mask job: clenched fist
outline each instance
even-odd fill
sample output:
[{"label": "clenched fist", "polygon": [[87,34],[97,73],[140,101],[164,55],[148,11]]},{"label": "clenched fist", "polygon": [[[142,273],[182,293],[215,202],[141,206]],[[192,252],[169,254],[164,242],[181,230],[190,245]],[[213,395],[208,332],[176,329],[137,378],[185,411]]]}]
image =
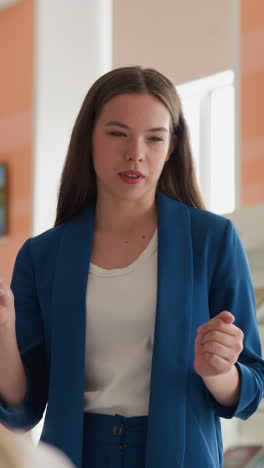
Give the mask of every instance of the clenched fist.
[{"label": "clenched fist", "polygon": [[198,375],[202,377],[215,376],[229,372],[237,360],[243,348],[243,332],[236,326],[233,323],[235,319],[233,315],[227,311],[222,311],[222,312],[198,328],[195,343],[195,351],[194,368]]},{"label": "clenched fist", "polygon": [[0,278],[0,330],[4,328],[8,328],[14,331],[15,325],[15,319],[14,298],[13,294],[7,283],[1,275]]}]

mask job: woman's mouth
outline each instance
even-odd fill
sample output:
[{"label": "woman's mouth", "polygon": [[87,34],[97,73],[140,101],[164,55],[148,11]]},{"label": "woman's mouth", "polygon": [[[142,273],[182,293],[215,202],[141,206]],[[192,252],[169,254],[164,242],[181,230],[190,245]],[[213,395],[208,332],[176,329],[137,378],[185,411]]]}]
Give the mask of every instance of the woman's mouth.
[{"label": "woman's mouth", "polygon": [[140,182],[144,177],[145,176],[140,176],[131,174],[131,175],[119,173],[120,178],[126,183],[131,184],[136,184]]},{"label": "woman's mouth", "polygon": [[127,184],[137,184],[145,177],[142,173],[138,171],[131,170],[129,171],[119,172],[119,177]]}]

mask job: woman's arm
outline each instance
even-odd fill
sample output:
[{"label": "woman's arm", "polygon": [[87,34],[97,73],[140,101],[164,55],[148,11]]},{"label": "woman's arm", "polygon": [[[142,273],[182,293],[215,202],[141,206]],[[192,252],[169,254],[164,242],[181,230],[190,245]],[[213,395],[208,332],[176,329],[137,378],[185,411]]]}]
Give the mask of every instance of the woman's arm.
[{"label": "woman's arm", "polygon": [[229,372],[215,376],[202,377],[205,384],[207,388],[213,396],[218,403],[224,406],[229,407],[233,407],[237,406],[239,400],[240,392],[240,376],[237,368],[234,364]]},{"label": "woman's arm", "polygon": [[[19,352],[18,356],[14,343],[5,343],[6,346],[12,347],[12,364],[15,368],[10,367],[12,372],[17,371],[19,375],[19,382],[16,382],[20,385],[19,392],[15,395],[9,395],[10,390],[8,382],[6,381],[7,388],[2,387],[2,401],[0,401],[0,422],[2,422],[10,427],[30,429],[36,425],[42,417],[47,402],[48,392],[48,376],[47,365],[45,357],[43,324],[42,321],[41,312],[36,291],[35,274],[31,258],[30,245],[30,239],[22,247],[17,256],[14,268],[11,286],[14,296],[16,339]],[[26,375],[26,393],[24,392],[24,374]],[[21,362],[24,369],[24,373],[21,367]],[[19,400],[25,395],[22,401]],[[13,380],[12,389],[15,382]]]},{"label": "woman's arm", "polygon": [[[213,269],[209,285],[209,308],[212,319],[198,329],[198,336],[208,337],[210,327],[215,327],[218,314],[230,314],[230,318],[221,322],[220,328],[225,328],[225,333],[231,335],[226,342],[226,336],[223,343],[218,334],[216,341],[227,349],[218,348],[216,354],[221,353],[222,359],[218,360],[218,371],[212,375],[203,373],[202,377],[207,391],[208,402],[218,416],[228,418],[236,416],[242,419],[247,419],[256,411],[264,394],[264,364],[257,321],[254,289],[249,266],[245,250],[235,227],[231,221],[227,220],[225,232],[223,236],[222,244],[218,248],[218,257],[216,263],[212,265]],[[209,262],[215,258],[214,252],[210,252]]]},{"label": "woman's arm", "polygon": [[26,377],[20,354],[19,352],[15,335],[9,333],[4,327],[0,327],[0,373],[1,377],[0,382],[0,398],[9,406],[19,406],[26,396]]}]

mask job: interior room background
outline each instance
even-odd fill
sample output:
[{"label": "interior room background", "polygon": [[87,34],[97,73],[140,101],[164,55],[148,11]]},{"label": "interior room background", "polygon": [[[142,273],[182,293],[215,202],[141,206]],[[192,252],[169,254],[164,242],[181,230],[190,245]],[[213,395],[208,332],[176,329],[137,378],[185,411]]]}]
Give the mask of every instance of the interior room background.
[{"label": "interior room background", "polygon": [[[209,209],[230,218],[236,225],[248,254],[256,294],[258,319],[263,341],[264,315],[264,138],[263,118],[264,98],[264,2],[260,0],[162,0],[76,0],[0,0],[0,245],[1,273],[10,281],[15,257],[19,248],[26,239],[51,227],[54,223],[58,183],[72,127],[80,105],[89,87],[100,75],[114,67],[135,64],[157,68],[171,79],[179,91],[191,131],[192,145],[201,189]],[[264,409],[263,405],[249,421],[223,421],[224,442],[225,448],[241,443],[263,443]],[[37,439],[38,429],[34,433]]]}]

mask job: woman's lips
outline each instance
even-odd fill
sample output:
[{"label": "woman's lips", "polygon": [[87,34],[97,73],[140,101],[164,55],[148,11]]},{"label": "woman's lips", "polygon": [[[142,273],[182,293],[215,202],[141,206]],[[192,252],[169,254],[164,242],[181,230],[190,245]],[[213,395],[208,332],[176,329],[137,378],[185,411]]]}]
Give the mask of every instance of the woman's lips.
[{"label": "woman's lips", "polygon": [[120,173],[118,174],[122,180],[126,183],[131,184],[136,184],[140,182],[144,177],[143,176],[133,177],[126,176],[125,174],[120,174]]}]

